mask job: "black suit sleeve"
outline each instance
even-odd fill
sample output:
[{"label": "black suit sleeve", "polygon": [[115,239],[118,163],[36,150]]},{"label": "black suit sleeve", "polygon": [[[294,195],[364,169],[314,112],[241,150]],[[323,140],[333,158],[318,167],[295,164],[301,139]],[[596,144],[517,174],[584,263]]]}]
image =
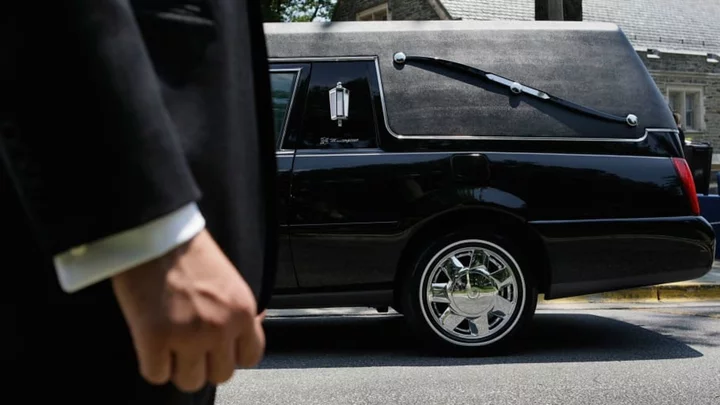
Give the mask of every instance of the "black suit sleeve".
[{"label": "black suit sleeve", "polygon": [[163,102],[159,84],[128,0],[73,0],[45,2],[12,2],[3,13],[2,44],[10,50],[2,63],[2,103],[0,157],[11,176],[31,224],[44,247],[53,254],[141,225],[199,199],[201,195],[184,155],[182,145]]},{"label": "black suit sleeve", "polygon": [[209,231],[254,291],[261,310],[268,302],[275,278],[278,220],[276,210],[276,184],[275,149],[268,59],[259,4],[254,0],[132,0],[142,32],[161,84],[170,115],[177,126],[191,170],[204,195],[199,204]]}]

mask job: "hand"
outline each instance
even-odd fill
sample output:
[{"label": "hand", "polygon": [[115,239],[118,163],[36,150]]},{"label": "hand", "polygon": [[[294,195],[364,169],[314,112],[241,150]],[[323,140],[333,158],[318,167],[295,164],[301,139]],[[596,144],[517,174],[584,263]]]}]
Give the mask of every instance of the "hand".
[{"label": "hand", "polygon": [[162,257],[117,275],[112,279],[113,289],[130,330],[138,358],[141,375],[150,383],[163,384],[172,381],[180,390],[190,392],[198,390],[208,383],[218,384],[230,379],[236,366],[253,367],[259,363],[265,348],[265,338],[262,326],[264,314],[258,316],[253,292],[207,231],[203,231],[192,240]]}]

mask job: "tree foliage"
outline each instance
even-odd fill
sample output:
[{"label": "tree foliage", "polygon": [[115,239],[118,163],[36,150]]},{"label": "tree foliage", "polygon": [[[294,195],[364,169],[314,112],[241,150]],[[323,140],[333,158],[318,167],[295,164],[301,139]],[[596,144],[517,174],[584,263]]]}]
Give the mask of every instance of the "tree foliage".
[{"label": "tree foliage", "polygon": [[269,22],[293,22],[326,21],[330,19],[337,0],[261,0],[264,21]]}]

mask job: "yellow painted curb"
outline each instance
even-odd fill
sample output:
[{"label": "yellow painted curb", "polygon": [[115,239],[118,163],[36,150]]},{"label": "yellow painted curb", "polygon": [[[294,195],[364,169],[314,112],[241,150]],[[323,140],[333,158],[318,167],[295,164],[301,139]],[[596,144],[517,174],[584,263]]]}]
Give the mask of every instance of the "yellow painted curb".
[{"label": "yellow painted curb", "polygon": [[547,304],[580,303],[600,303],[623,302],[638,302],[642,303],[657,302],[696,301],[720,301],[720,284],[678,283],[667,284],[615,291],[580,296],[548,300],[545,300],[542,293],[538,298],[538,303]]},{"label": "yellow painted curb", "polygon": [[720,300],[720,284],[697,284],[687,283],[685,284],[679,283],[668,284],[658,287],[660,301],[681,300],[705,301],[710,300]]}]

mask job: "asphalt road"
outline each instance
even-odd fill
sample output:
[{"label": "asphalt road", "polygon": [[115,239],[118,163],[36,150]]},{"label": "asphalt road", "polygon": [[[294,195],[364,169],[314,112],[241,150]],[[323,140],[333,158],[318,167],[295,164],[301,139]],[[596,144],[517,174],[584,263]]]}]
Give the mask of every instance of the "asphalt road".
[{"label": "asphalt road", "polygon": [[528,335],[514,354],[505,356],[467,359],[428,357],[411,343],[401,317],[372,315],[317,317],[287,317],[266,320],[268,348],[265,359],[258,369],[237,371],[232,380],[219,388],[216,404],[280,404],[284,405],[317,404],[557,404],[608,405],[617,404],[640,405],[720,405],[720,306],[656,306],[619,309],[556,307],[539,310]]}]

